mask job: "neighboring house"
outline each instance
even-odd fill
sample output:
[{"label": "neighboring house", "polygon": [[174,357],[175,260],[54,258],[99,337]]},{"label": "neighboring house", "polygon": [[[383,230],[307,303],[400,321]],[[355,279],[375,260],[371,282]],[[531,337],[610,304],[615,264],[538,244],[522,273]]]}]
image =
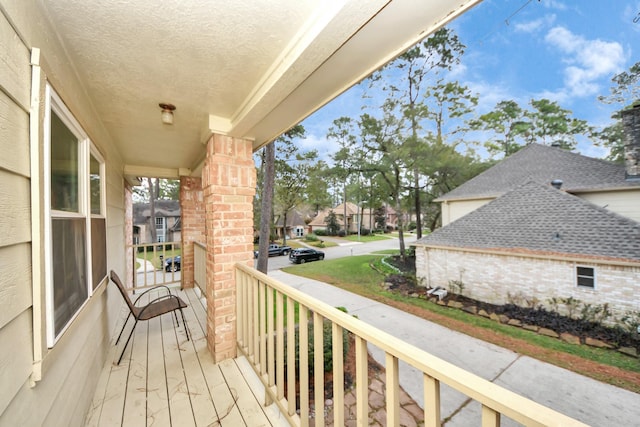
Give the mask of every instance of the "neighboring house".
[{"label": "neighboring house", "polygon": [[436,199],[441,205],[443,226],[448,224],[528,181],[548,184],[555,180],[560,180],[563,190],[625,216],[640,221],[640,182],[626,179],[625,165],[616,164],[600,159],[591,158],[559,148],[534,143],[526,146],[514,154],[448,193]]},{"label": "neighboring house", "polygon": [[305,237],[307,226],[301,214],[297,210],[292,210],[288,212],[286,220],[286,228],[283,223],[284,221],[284,216],[280,215],[276,221],[276,235],[281,238],[286,234],[287,238],[294,238]]},{"label": "neighboring house", "polygon": [[[181,239],[181,217],[180,202],[176,200],[157,200],[155,203],[155,216],[156,242],[179,242]],[[133,243],[137,244],[152,243],[151,236],[151,230],[150,203],[133,203]]]},{"label": "neighboring house", "polygon": [[[327,208],[319,212],[308,224],[309,230],[312,233],[318,230],[327,230],[327,225],[326,220],[332,210],[336,216],[336,220],[341,230],[345,230],[345,203],[342,203],[333,208]],[[351,233],[357,233],[358,219],[358,205],[348,202],[346,204],[346,212],[347,230]]]},{"label": "neighboring house", "polygon": [[[630,165],[638,161],[631,158],[626,167],[552,148],[532,144],[442,198],[444,210],[456,213],[457,219],[416,242],[416,266],[418,279],[425,286],[450,288],[462,286],[464,296],[496,304],[527,300],[547,304],[550,298],[574,298],[588,304],[599,305],[607,303],[614,314],[619,316],[628,311],[640,311],[640,224],[637,220],[640,200],[640,173]],[[640,140],[638,131],[633,141],[628,137],[627,153],[639,152]],[[640,107],[634,113],[636,129],[640,131]],[[565,181],[568,188],[558,182],[551,184],[554,179]],[[458,202],[463,209],[453,209]],[[463,216],[462,210],[471,210]],[[469,209],[476,202],[478,207]]]}]

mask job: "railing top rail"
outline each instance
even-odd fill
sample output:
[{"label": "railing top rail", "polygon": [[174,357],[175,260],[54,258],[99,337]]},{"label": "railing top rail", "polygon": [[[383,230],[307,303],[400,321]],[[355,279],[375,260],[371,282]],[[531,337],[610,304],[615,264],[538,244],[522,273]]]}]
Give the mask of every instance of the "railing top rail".
[{"label": "railing top rail", "polygon": [[197,242],[199,241],[194,241],[194,246],[197,246],[201,248],[206,250],[207,248],[205,243]]},{"label": "railing top rail", "polygon": [[327,304],[282,283],[246,265],[237,263],[236,268],[256,278],[267,285],[315,311],[327,319],[345,328],[388,353],[420,370],[424,373],[455,389],[486,406],[520,423],[530,426],[588,426],[565,415],[508,390],[401,340]]}]

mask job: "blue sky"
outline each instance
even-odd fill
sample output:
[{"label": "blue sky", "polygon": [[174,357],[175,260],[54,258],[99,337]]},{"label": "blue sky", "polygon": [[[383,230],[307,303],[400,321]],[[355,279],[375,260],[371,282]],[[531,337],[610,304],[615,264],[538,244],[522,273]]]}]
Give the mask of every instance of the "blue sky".
[{"label": "blue sky", "polygon": [[[574,117],[587,120],[591,125],[602,126],[611,123],[610,115],[621,106],[604,104],[597,100],[598,95],[608,95],[612,77],[640,60],[640,0],[486,0],[449,25],[467,48],[460,65],[453,70],[451,76],[479,95],[477,116],[491,110],[500,100],[515,100],[524,108],[531,99],[547,98],[558,102],[561,107],[572,111]],[[318,148],[322,157],[336,149],[326,139],[326,134],[334,119],[343,116],[358,117],[361,113],[363,87],[356,86],[348,91],[304,121],[307,138],[298,144],[305,149]],[[607,152],[585,139],[580,139],[577,151],[593,157],[603,157]]]}]

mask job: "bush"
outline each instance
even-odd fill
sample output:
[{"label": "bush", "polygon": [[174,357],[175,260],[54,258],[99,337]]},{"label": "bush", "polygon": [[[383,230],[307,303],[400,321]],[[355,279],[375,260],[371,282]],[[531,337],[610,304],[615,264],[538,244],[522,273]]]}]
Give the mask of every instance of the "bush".
[{"label": "bush", "polygon": [[[325,319],[323,322],[323,356],[324,372],[331,372],[333,367],[332,340],[332,325],[331,321]],[[307,327],[309,340],[308,345],[308,368],[309,376],[313,378],[314,372],[314,343],[313,322],[308,320]],[[299,352],[299,335],[298,326],[296,329],[295,350],[295,359],[296,371],[300,373]],[[349,348],[349,331],[343,328],[343,359],[346,358]],[[285,332],[284,341],[286,355],[287,340]],[[348,311],[343,307],[336,308],[346,313]]]},{"label": "bush", "polygon": [[317,236],[327,236],[327,231],[324,229],[317,229],[319,230],[315,230],[314,233]]},{"label": "bush", "polygon": [[416,222],[412,221],[408,224],[408,227],[407,227],[409,231],[412,231],[416,229],[417,227]]},{"label": "bush", "polygon": [[363,236],[367,236],[371,233],[369,229],[364,228],[362,229],[361,230],[361,235]]},{"label": "bush", "polygon": [[345,230],[341,230],[337,233],[339,237],[345,237],[346,235],[346,234]]},{"label": "bush", "polygon": [[314,242],[319,240],[317,235],[312,233],[305,235],[305,240],[307,241]]}]

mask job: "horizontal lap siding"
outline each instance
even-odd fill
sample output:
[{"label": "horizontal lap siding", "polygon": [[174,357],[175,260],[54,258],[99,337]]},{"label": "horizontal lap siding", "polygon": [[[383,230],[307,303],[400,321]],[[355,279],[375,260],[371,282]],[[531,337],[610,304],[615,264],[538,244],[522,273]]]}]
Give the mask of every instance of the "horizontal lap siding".
[{"label": "horizontal lap siding", "polygon": [[28,114],[31,72],[29,52],[4,16],[0,15],[0,100],[0,381],[0,415],[4,412],[19,391],[28,381],[32,369],[33,355],[32,328],[31,242],[29,118]]}]

